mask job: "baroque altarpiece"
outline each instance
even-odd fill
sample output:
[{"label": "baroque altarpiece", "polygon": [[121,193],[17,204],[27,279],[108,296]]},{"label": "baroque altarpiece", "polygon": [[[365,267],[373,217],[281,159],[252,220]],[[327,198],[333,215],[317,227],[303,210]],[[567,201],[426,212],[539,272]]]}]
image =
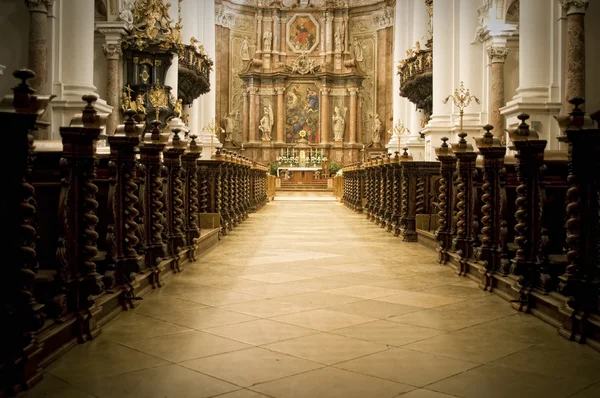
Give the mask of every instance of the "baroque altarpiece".
[{"label": "baroque altarpiece", "polygon": [[258,1],[249,0],[221,0],[216,5],[217,64],[216,77],[216,117],[223,130],[221,140],[227,148],[245,150],[247,155],[264,162],[274,161],[285,150],[324,152],[329,160],[344,164],[359,161],[364,155],[364,149],[382,148],[387,139],[386,132],[392,128],[393,31],[394,7],[393,1],[369,0],[342,1],[308,0]]}]

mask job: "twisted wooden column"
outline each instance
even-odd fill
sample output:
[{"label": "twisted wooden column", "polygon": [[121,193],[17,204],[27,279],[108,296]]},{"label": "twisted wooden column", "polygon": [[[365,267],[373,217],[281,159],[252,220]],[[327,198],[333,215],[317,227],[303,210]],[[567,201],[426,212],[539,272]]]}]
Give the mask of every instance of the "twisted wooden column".
[{"label": "twisted wooden column", "polygon": [[166,140],[169,136],[161,136],[159,128],[161,122],[156,120],[152,123],[154,127],[150,139],[143,142],[140,146],[140,161],[145,169],[145,188],[144,192],[146,208],[144,224],[145,230],[145,264],[149,268],[152,275],[150,282],[153,288],[161,287],[162,285],[160,274],[162,270],[159,264],[166,254],[166,246],[163,241],[162,234],[164,229],[163,200],[163,181],[161,167],[161,155],[166,145]]},{"label": "twisted wooden column", "polygon": [[168,257],[173,259],[172,264],[173,271],[177,272],[181,272],[179,261],[179,249],[186,246],[185,224],[184,203],[182,172],[182,156],[185,151],[186,144],[182,142],[179,136],[180,129],[176,128],[172,130],[174,134],[171,146],[164,151],[163,156],[167,174],[167,188],[165,192],[166,198],[166,222],[168,226],[166,243],[168,249],[167,253]]},{"label": "twisted wooden column", "polygon": [[209,170],[207,166],[200,166],[198,169],[199,193],[199,213],[207,213],[209,210],[209,180],[208,178]]},{"label": "twisted wooden column", "polygon": [[400,167],[400,188],[401,192],[400,197],[400,214],[399,221],[400,231],[403,241],[413,241],[416,237],[416,231],[414,238],[410,229],[406,229],[410,226],[408,224],[409,218],[409,206],[414,205],[414,199],[411,201],[411,192],[414,198],[414,185],[412,184],[410,179],[412,172],[411,170],[407,169],[406,165],[411,162],[413,158],[408,153],[408,147],[403,147],[403,154],[399,157]]},{"label": "twisted wooden column", "polygon": [[364,211],[368,220],[370,217],[370,211],[372,203],[371,194],[371,183],[372,181],[371,172],[370,159],[365,164],[364,174],[365,176],[365,193],[366,203],[364,207]]},{"label": "twisted wooden column", "polygon": [[381,189],[382,185],[381,170],[382,159],[378,157],[374,161],[374,166],[373,164],[374,172],[374,182],[373,191],[374,203],[373,210],[371,214],[371,221],[375,223],[377,219],[380,212],[381,200]]},{"label": "twisted wooden column", "polygon": [[396,151],[393,159],[392,166],[393,166],[392,173],[392,207],[391,222],[391,226],[393,230],[394,236],[399,236],[400,232],[400,217],[401,191],[400,187],[401,179],[401,168],[400,161],[399,152]]},{"label": "twisted wooden column", "polygon": [[225,210],[224,197],[223,199],[224,189],[223,185],[224,177],[224,164],[222,161],[222,157],[221,153],[218,148],[214,158],[220,162],[216,164],[214,172],[215,182],[214,188],[215,206],[215,212],[219,214],[221,226],[220,231],[220,235],[225,236],[227,235],[228,227],[227,221],[223,214]]},{"label": "twisted wooden column", "polygon": [[102,277],[96,270],[94,259],[98,253],[96,243],[99,236],[95,229],[99,220],[96,214],[98,206],[96,195],[98,188],[94,183],[96,176],[95,144],[102,130],[104,123],[94,109],[94,103],[97,99],[96,94],[82,97],[87,104],[83,111],[81,124],[74,119],[70,127],[61,127],[60,132],[63,144],[63,156],[60,163],[62,171],[60,200],[59,205],[59,220],[60,230],[56,254],[59,278],[66,288],[68,309],[79,311],[80,320],[86,320],[79,326],[80,338],[82,342],[92,338],[99,333],[99,327],[90,321],[92,314],[88,309],[95,304],[91,296],[98,295],[104,291]]},{"label": "twisted wooden column", "polygon": [[356,211],[359,213],[363,213],[363,200],[365,188],[365,171],[363,166],[359,164],[359,167],[357,171],[357,207]]},{"label": "twisted wooden column", "polygon": [[0,386],[0,396],[4,392],[17,393],[31,382],[37,382],[42,376],[39,366],[25,366],[36,360],[40,346],[33,334],[44,325],[43,305],[38,304],[33,294],[33,287],[37,265],[36,243],[37,235],[37,224],[35,220],[37,208],[35,189],[30,183],[30,176],[33,145],[33,137],[32,132],[37,119],[45,110],[53,96],[36,96],[27,81],[36,75],[31,71],[22,69],[14,72],[13,76],[23,81],[13,89],[14,98],[6,97],[0,104],[0,129],[2,133],[4,147],[11,152],[10,156],[1,156],[2,168],[5,172],[3,193],[0,197],[0,208],[4,238],[2,242],[2,252],[5,257],[1,271],[0,284],[0,322],[2,326],[3,346],[0,364],[4,377]]},{"label": "twisted wooden column", "polygon": [[191,141],[189,145],[189,150],[184,153],[182,157],[182,163],[185,171],[184,208],[184,224],[182,228],[185,234],[186,238],[187,247],[190,248],[189,255],[192,261],[196,260],[194,246],[195,240],[200,237],[199,218],[198,219],[199,207],[198,174],[198,166],[197,161],[201,155],[202,147],[195,142],[197,136],[192,134],[190,137]]},{"label": "twisted wooden column", "polygon": [[481,249],[477,260],[483,262],[483,267],[480,271],[482,278],[480,286],[483,290],[492,291],[492,274],[501,267],[501,254],[503,250],[502,223],[502,206],[504,193],[502,179],[506,149],[496,137],[491,133],[494,127],[489,124],[483,127],[486,131],[483,137],[475,139],[477,147],[483,158],[483,174],[482,199],[483,205],[481,209],[483,214],[481,231],[483,235]]},{"label": "twisted wooden column", "polygon": [[133,117],[136,112],[131,110],[127,112],[128,119],[123,126],[119,127],[114,135],[107,137],[111,152],[110,157],[110,165],[114,178],[114,189],[111,196],[114,224],[114,258],[116,262],[115,276],[117,284],[122,284],[125,288],[122,294],[122,303],[133,308],[136,303],[131,299],[135,296],[134,291],[137,286],[135,282],[135,275],[140,272],[143,259],[136,251],[136,247],[139,241],[137,234],[138,226],[136,219],[138,212],[136,207],[138,203],[138,187],[135,182],[137,170],[135,156],[135,150],[140,142],[141,131],[137,127]]},{"label": "twisted wooden column", "polygon": [[[600,263],[598,243],[600,239],[600,204],[598,199],[600,163],[600,129],[586,126],[593,126],[580,108],[584,101],[580,98],[575,98],[568,101],[575,106],[570,116],[557,118],[565,133],[561,140],[570,144],[570,159],[571,167],[568,179],[567,204],[566,209],[568,216],[566,241],[568,248],[567,256],[568,264],[564,274],[559,277],[558,291],[569,298],[568,305],[563,311],[566,316],[560,331],[564,337],[580,341],[586,338],[586,327],[584,323],[589,313],[598,314],[600,305],[598,282],[600,278]],[[594,116],[596,123],[599,122],[597,112]]]},{"label": "twisted wooden column", "polygon": [[393,170],[393,167],[391,163],[391,154],[388,153],[385,159],[384,174],[385,172],[385,193],[384,191],[385,199],[384,220],[382,224],[382,228],[386,228],[388,231],[391,230],[392,201]]},{"label": "twisted wooden column", "polygon": [[[516,204],[517,208],[515,215],[517,222],[515,229],[516,234],[515,241],[518,247],[516,254],[512,261],[511,270],[511,276],[517,280],[517,284],[513,288],[526,297],[536,279],[539,271],[540,246],[541,238],[541,222],[543,215],[543,176],[542,172],[544,151],[547,141],[539,139],[539,135],[526,124],[529,115],[523,113],[518,117],[521,123],[517,128],[509,133],[513,145],[509,148],[518,152],[516,156],[518,163],[517,174],[519,185],[516,190],[517,194]],[[519,309],[526,309],[528,302],[525,300],[512,304]]]},{"label": "twisted wooden column", "polygon": [[476,193],[474,184],[475,162],[477,157],[477,153],[473,149],[472,145],[467,143],[465,138],[467,134],[462,132],[457,135],[461,138],[457,144],[452,145],[452,149],[458,161],[457,200],[457,207],[458,211],[457,215],[456,236],[453,242],[454,249],[460,256],[460,264],[458,272],[459,276],[468,274],[468,265],[467,261],[472,258],[474,245],[477,240],[477,230],[475,220],[475,203]]},{"label": "twisted wooden column", "polygon": [[452,230],[453,218],[454,196],[454,186],[453,182],[457,159],[448,143],[447,145],[448,138],[444,137],[442,139],[443,143],[440,147],[435,149],[436,155],[441,164],[440,169],[441,174],[438,201],[438,209],[439,225],[436,234],[436,239],[440,242],[438,262],[445,265],[449,260],[449,252],[452,246]]},{"label": "twisted wooden column", "polygon": [[384,226],[385,220],[384,215],[385,217],[386,205],[386,194],[387,176],[385,162],[386,162],[385,157],[382,157],[379,164],[380,164],[379,171],[380,175],[379,198],[379,205],[377,223],[380,226]]}]

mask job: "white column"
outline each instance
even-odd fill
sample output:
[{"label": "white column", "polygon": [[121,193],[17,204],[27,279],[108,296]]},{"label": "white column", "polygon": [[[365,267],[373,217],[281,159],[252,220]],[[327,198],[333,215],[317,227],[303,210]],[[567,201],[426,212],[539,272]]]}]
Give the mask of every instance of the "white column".
[{"label": "white column", "polygon": [[[59,27],[60,36],[59,53],[60,59],[55,59],[55,69],[57,74],[52,89],[57,98],[50,103],[52,110],[51,121],[51,139],[60,139],[59,127],[68,125],[75,114],[81,112],[85,103],[80,99],[84,95],[97,90],[93,83],[94,71],[94,2],[90,0],[63,0],[56,3],[58,18],[56,22]],[[97,110],[102,113],[110,113],[113,109],[103,100],[99,100],[96,104]]]},{"label": "white column", "polygon": [[[178,95],[178,55],[174,54],[172,59],[172,63],[166,72],[164,85],[171,87],[171,93],[176,99]],[[169,16],[173,22],[173,23],[177,23],[178,19],[178,8],[176,3],[171,0],[163,0],[164,4],[170,3],[172,5],[169,9]]]},{"label": "white column", "polygon": [[540,134],[540,138],[548,140],[547,149],[558,149],[558,144],[554,138],[559,135],[558,126],[552,117],[559,114],[561,107],[560,96],[557,95],[559,83],[555,80],[554,71],[556,55],[553,36],[559,26],[553,22],[560,18],[560,6],[554,0],[529,0],[520,3],[519,42],[519,85],[516,96],[501,109],[501,113],[506,117],[509,127],[514,127],[519,123],[517,116],[524,112],[531,116],[529,122],[536,131]]},{"label": "white column", "polygon": [[[404,50],[408,47],[407,28],[407,22],[408,18],[407,11],[407,2],[397,0],[396,4],[394,30],[394,59],[392,76],[394,76],[393,81],[393,92],[392,96],[393,102],[393,126],[400,122],[406,123],[407,114],[408,100],[399,95],[400,89],[400,81],[397,72],[398,63],[405,57]],[[401,145],[398,141],[398,137],[392,135],[387,145],[388,151],[393,154],[395,151],[399,150]]]},{"label": "white column", "polygon": [[[210,74],[210,92],[202,95],[196,100],[198,111],[198,122],[199,130],[206,126],[214,120],[217,127],[221,124],[215,120],[216,114],[216,78],[215,71],[221,66],[217,63],[216,56],[216,48],[215,43],[216,39],[215,10],[215,5],[214,1],[197,1],[198,31],[197,38],[204,46],[205,50],[208,55],[214,62],[213,69]],[[202,132],[201,139],[205,147],[203,154],[203,158],[208,158],[209,152],[214,154],[215,148],[223,146],[218,139],[219,134],[211,139],[210,135]]]},{"label": "white column", "polygon": [[[182,42],[189,45],[191,37],[198,39],[199,27],[199,21],[198,2],[194,1],[184,1],[181,3],[182,23]],[[188,128],[190,129],[190,133],[195,134],[199,133],[198,119],[200,107],[198,103],[198,99],[195,99],[190,107],[186,107],[184,111],[188,116]]]},{"label": "white column", "polygon": [[[460,29],[458,29],[458,56],[459,72],[454,84],[455,88],[459,88],[461,80],[464,84],[465,88],[469,89],[471,94],[481,100],[484,93],[483,80],[483,55],[481,42],[473,40],[478,24],[477,8],[481,5],[481,0],[460,0],[458,17]],[[463,130],[468,133],[472,143],[474,144],[473,138],[482,134],[481,126],[482,104],[477,104],[476,101],[472,101],[464,111],[463,124]],[[460,119],[458,115],[459,110],[455,106],[454,113],[454,132],[460,132]]]},{"label": "white column", "polygon": [[[422,160],[424,155],[423,146],[420,139],[420,132],[423,128],[421,126],[421,121],[424,116],[422,111],[416,109],[415,104],[409,102],[407,113],[407,126],[411,132],[408,137],[407,144],[410,149],[411,154],[415,160]],[[425,48],[425,44],[429,36],[429,16],[424,0],[413,0],[412,31],[412,41],[407,48],[415,46],[418,40],[421,48]]]},{"label": "white column", "polygon": [[423,131],[425,135],[425,160],[435,160],[435,155],[433,148],[441,145],[440,138],[448,134],[451,127],[451,118],[452,108],[451,101],[444,105],[443,101],[448,95],[453,93],[454,51],[454,32],[453,28],[455,16],[454,9],[454,0],[434,1],[433,14],[434,39],[433,48],[433,110],[431,119]]}]

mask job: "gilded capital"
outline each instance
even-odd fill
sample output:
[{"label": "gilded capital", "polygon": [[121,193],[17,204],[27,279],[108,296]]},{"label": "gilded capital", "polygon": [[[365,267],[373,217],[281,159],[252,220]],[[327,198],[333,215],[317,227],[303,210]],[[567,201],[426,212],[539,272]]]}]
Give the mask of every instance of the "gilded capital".
[{"label": "gilded capital", "polygon": [[48,12],[48,8],[52,6],[54,2],[54,0],[25,0],[25,3],[28,8],[30,12],[42,12],[46,13]]},{"label": "gilded capital", "polygon": [[589,0],[558,0],[562,7],[568,15],[571,14],[585,14],[586,11],[589,5]]},{"label": "gilded capital", "polygon": [[493,46],[487,48],[487,52],[491,62],[494,63],[504,63],[508,55],[509,51],[509,49],[505,47],[493,47]]}]

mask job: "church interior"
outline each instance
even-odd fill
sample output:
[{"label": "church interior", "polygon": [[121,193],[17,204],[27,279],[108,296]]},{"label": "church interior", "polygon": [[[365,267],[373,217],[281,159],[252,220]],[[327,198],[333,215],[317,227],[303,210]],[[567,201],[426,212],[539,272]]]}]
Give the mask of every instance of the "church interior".
[{"label": "church interior", "polygon": [[207,397],[238,398],[465,398],[600,397],[600,51],[599,0],[0,0],[0,131],[10,155],[2,158],[5,182],[0,205],[4,259],[0,274],[0,398]]}]

